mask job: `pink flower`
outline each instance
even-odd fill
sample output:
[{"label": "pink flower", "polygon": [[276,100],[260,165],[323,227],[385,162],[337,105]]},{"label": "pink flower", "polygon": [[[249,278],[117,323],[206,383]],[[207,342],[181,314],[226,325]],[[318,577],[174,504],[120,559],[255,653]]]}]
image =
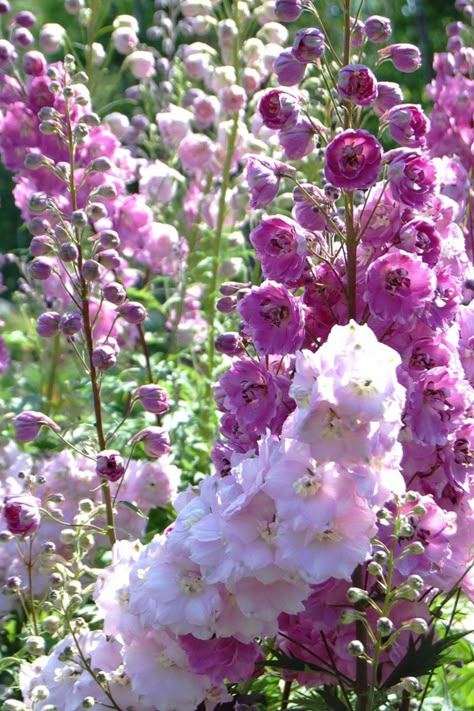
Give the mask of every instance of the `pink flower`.
[{"label": "pink flower", "polygon": [[400,104],[390,108],[387,118],[389,125],[389,130],[393,139],[403,146],[417,147],[425,144],[425,137],[429,129],[430,124],[421,106],[410,104]]},{"label": "pink flower", "polygon": [[392,33],[391,22],[389,18],[383,16],[373,15],[365,19],[365,32],[367,37],[371,42],[378,43],[382,43],[388,40]]},{"label": "pink flower", "polygon": [[231,369],[225,372],[220,379],[220,385],[224,394],[224,406],[227,411],[235,414],[241,427],[250,426],[258,427],[260,432],[264,432],[266,424],[272,420],[276,411],[277,390],[275,380],[269,372],[260,364],[248,359],[242,359],[234,362]]},{"label": "pink flower", "polygon": [[254,289],[238,303],[238,310],[244,321],[245,334],[249,335],[252,339],[259,355],[277,354],[285,355],[300,348],[304,339],[304,314],[301,301],[291,295],[285,287],[271,281],[264,281],[260,287]]},{"label": "pink flower", "polygon": [[270,279],[284,283],[296,282],[301,276],[306,264],[307,254],[307,245],[308,233],[300,227],[298,223],[285,216],[276,215],[263,220],[250,234],[250,240],[256,251],[256,257],[262,262],[262,271],[266,279]]},{"label": "pink flower", "polygon": [[215,151],[212,141],[206,136],[202,134],[188,134],[180,143],[177,154],[181,162],[184,171],[192,175],[200,175],[211,170]]},{"label": "pink flower", "polygon": [[200,675],[207,674],[213,683],[220,683],[225,680],[236,683],[252,676],[255,670],[255,661],[263,659],[264,655],[256,642],[245,644],[233,637],[215,638],[208,640],[197,639],[191,635],[180,636],[180,644],[187,653],[191,670]]},{"label": "pink flower", "polygon": [[140,386],[137,390],[136,393],[145,410],[159,415],[163,414],[169,410],[168,393],[162,387],[152,384]]},{"label": "pink flower", "polygon": [[150,51],[136,50],[127,56],[126,63],[134,77],[138,79],[147,79],[152,77],[155,73],[155,59],[153,54]]},{"label": "pink flower", "polygon": [[108,481],[114,482],[120,479],[125,474],[125,465],[122,457],[118,451],[114,450],[103,450],[97,454],[96,463],[96,472],[99,477]]},{"label": "pink flower", "polygon": [[170,450],[170,444],[168,432],[164,428],[156,426],[149,426],[136,434],[131,438],[130,443],[132,445],[142,442],[147,455],[153,457],[159,457],[165,454],[168,454]]},{"label": "pink flower", "polygon": [[391,322],[395,320],[405,323],[412,321],[417,312],[424,308],[434,296],[435,282],[435,277],[430,268],[420,258],[403,251],[395,251],[380,257],[367,270],[365,298],[373,314],[380,318]]},{"label": "pink flower", "polygon": [[41,502],[38,498],[34,497],[29,494],[18,494],[20,495],[7,496],[4,501],[3,513],[9,532],[15,535],[26,536],[33,534],[38,528],[40,521],[40,515],[39,506]]},{"label": "pink flower", "polygon": [[352,64],[344,67],[339,71],[337,88],[338,92],[342,98],[360,106],[367,106],[373,103],[377,97],[377,81],[375,76],[369,68],[360,64]]},{"label": "pink flower", "polygon": [[381,116],[392,107],[403,102],[403,94],[399,84],[392,82],[382,82],[384,81],[378,83],[378,95],[372,107],[375,113],[379,116]]},{"label": "pink flower", "polygon": [[299,115],[298,100],[296,96],[288,91],[277,89],[272,89],[265,92],[259,101],[258,108],[260,115],[265,126],[272,129],[281,129],[289,125],[293,125],[296,121]]},{"label": "pink flower", "polygon": [[278,82],[284,86],[294,86],[300,83],[305,74],[306,65],[296,59],[290,50],[285,50],[274,60],[273,70],[277,76]]},{"label": "pink flower", "polygon": [[366,189],[375,184],[381,167],[382,147],[372,134],[362,129],[355,130],[349,129],[336,136],[327,147],[325,157],[325,177],[332,185],[349,190]]},{"label": "pink flower", "polygon": [[283,22],[293,22],[299,18],[304,8],[304,0],[276,0],[275,7],[275,13],[278,19]]},{"label": "pink flower", "polygon": [[424,154],[414,151],[400,149],[395,154],[389,165],[388,175],[391,192],[396,199],[408,206],[421,209],[430,205],[437,187],[437,172],[433,161]]},{"label": "pink flower", "polygon": [[280,144],[283,148],[287,159],[292,160],[299,160],[313,152],[315,145],[315,140],[316,130],[313,123],[304,118],[300,117],[294,124],[285,127],[281,129],[278,137]]}]

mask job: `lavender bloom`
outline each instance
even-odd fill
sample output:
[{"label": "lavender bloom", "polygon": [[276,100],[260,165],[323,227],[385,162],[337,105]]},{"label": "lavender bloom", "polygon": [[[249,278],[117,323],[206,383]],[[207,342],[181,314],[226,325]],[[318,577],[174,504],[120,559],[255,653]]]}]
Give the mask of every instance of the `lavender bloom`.
[{"label": "lavender bloom", "polygon": [[395,67],[395,68],[404,73],[411,73],[415,71],[421,66],[422,62],[421,54],[419,48],[414,45],[408,44],[394,44],[379,50],[378,52],[379,58],[379,62],[389,58]]},{"label": "lavender bloom", "polygon": [[306,248],[308,234],[298,223],[285,216],[276,215],[263,220],[250,234],[250,240],[256,251],[256,257],[261,261],[263,273],[266,279],[270,279],[284,283],[296,282],[301,276],[306,264],[307,246]]},{"label": "lavender bloom", "polygon": [[169,410],[169,403],[168,394],[165,389],[157,385],[151,384],[147,385],[144,385],[137,388],[136,393],[145,410],[159,415],[163,414]]},{"label": "lavender bloom", "polygon": [[382,43],[388,40],[392,33],[391,21],[387,17],[376,15],[371,15],[365,22],[365,30],[367,39],[374,43]]},{"label": "lavender bloom", "polygon": [[40,430],[43,425],[48,426],[56,432],[58,432],[62,429],[53,420],[41,412],[33,411],[24,411],[15,417],[14,424],[15,434],[17,441],[25,443],[32,441],[36,438]]},{"label": "lavender bloom", "polygon": [[273,71],[277,74],[278,82],[284,86],[295,86],[301,82],[305,74],[305,64],[304,64],[296,59],[290,50],[285,50],[274,60]]},{"label": "lavender bloom", "polygon": [[387,118],[389,125],[389,130],[393,139],[403,146],[416,147],[422,146],[426,142],[425,137],[430,127],[430,123],[421,106],[412,104],[400,104],[393,107],[389,110]]},{"label": "lavender bloom", "polygon": [[293,172],[294,169],[278,161],[268,158],[260,158],[256,156],[249,156],[247,162],[246,176],[251,197],[250,204],[251,209],[258,209],[263,208],[270,204],[277,195],[279,190],[280,178],[287,173]]},{"label": "lavender bloom", "polygon": [[408,206],[418,209],[422,209],[430,205],[437,186],[437,174],[435,165],[428,157],[415,151],[400,150],[391,161],[388,170],[388,175],[391,192],[396,199]]},{"label": "lavender bloom", "polygon": [[164,428],[156,426],[149,426],[133,436],[129,443],[129,444],[134,445],[139,442],[143,443],[144,449],[147,455],[151,457],[159,457],[169,453],[170,449],[169,433]]}]

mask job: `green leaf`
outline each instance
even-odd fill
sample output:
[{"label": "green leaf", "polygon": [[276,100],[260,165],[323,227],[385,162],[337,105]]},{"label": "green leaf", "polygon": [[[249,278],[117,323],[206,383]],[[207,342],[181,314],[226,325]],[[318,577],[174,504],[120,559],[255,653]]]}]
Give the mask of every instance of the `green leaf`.
[{"label": "green leaf", "polygon": [[142,518],[147,519],[148,517],[139,507],[132,503],[128,501],[124,500],[120,500],[116,503],[121,504],[122,504],[128,508],[133,511]]}]

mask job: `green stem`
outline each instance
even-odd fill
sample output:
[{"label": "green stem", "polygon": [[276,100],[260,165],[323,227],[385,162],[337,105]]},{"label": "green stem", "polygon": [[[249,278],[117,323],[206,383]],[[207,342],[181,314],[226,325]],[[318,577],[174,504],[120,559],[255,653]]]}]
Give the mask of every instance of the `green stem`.
[{"label": "green stem", "polygon": [[28,557],[26,561],[27,568],[28,574],[28,585],[29,589],[28,591],[30,607],[31,619],[33,624],[34,634],[38,637],[39,632],[36,614],[35,601],[33,589],[33,578],[32,571],[33,567],[32,544],[32,540],[30,537],[28,544]]},{"label": "green stem", "polygon": [[54,337],[53,344],[53,349],[46,388],[43,409],[44,413],[48,415],[51,413],[55,382],[59,360],[60,346],[60,342],[59,333]]}]

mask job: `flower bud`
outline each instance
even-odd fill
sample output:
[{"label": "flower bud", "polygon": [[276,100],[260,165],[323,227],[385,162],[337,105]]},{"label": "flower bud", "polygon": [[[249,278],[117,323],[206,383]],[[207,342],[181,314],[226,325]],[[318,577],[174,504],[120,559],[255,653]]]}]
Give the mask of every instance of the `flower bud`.
[{"label": "flower bud", "polygon": [[43,167],[47,164],[47,160],[41,153],[35,152],[31,152],[26,155],[24,161],[24,167],[28,170],[37,170]]},{"label": "flower bud", "polygon": [[102,372],[104,372],[115,366],[117,359],[117,351],[113,346],[104,344],[94,347],[92,354],[92,362],[95,368]]},{"label": "flower bud", "polygon": [[122,304],[126,299],[126,290],[120,283],[116,282],[110,282],[103,287],[103,296],[105,300],[113,304],[118,305]]},{"label": "flower bud", "polygon": [[35,15],[31,12],[27,10],[24,10],[17,13],[13,18],[13,23],[14,23],[22,27],[27,28],[32,27],[36,23],[36,19]]},{"label": "flower bud", "polygon": [[242,340],[237,333],[225,333],[218,336],[215,341],[215,347],[217,352],[230,356],[240,356],[245,352]]},{"label": "flower bud", "polygon": [[52,271],[52,263],[50,259],[46,257],[37,257],[32,260],[29,265],[29,270],[31,277],[37,280],[44,280],[48,279],[51,275]]},{"label": "flower bud", "polygon": [[134,324],[140,324],[145,320],[147,316],[147,312],[143,305],[138,302],[128,301],[120,306],[117,310],[119,314],[123,319],[129,323]]},{"label": "flower bud", "polygon": [[147,455],[151,457],[159,457],[165,454],[168,454],[170,450],[170,445],[168,432],[163,428],[156,426],[149,426],[132,437],[129,444],[134,445],[139,442],[143,442],[144,449]]},{"label": "flower bud", "polygon": [[108,481],[114,482],[121,478],[125,472],[125,465],[122,457],[118,451],[114,450],[103,450],[98,453],[96,460],[96,472],[99,477]]},{"label": "flower bud", "polygon": [[325,49],[325,38],[323,33],[317,28],[308,28],[299,30],[295,34],[295,40],[291,51],[295,59],[302,63],[312,63],[319,59],[323,54]]},{"label": "flower bud", "polygon": [[297,60],[290,50],[284,50],[275,60],[273,66],[273,70],[277,76],[279,83],[284,86],[294,86],[300,83],[304,77],[305,73],[305,64]]},{"label": "flower bud", "polygon": [[108,216],[107,209],[103,203],[95,202],[91,202],[87,207],[86,212],[88,217],[95,222]]},{"label": "flower bud", "polygon": [[50,199],[46,193],[34,193],[31,197],[29,201],[28,208],[30,212],[40,214],[44,212],[50,208]]},{"label": "flower bud", "polygon": [[[3,711],[26,711],[27,707],[23,702],[13,699],[8,699],[3,702]],[[42,708],[44,709],[47,707],[43,706]]]},{"label": "flower bud", "polygon": [[82,316],[80,312],[74,311],[76,312],[68,312],[62,315],[59,324],[59,330],[65,335],[69,337],[74,335],[80,331],[81,331],[83,324]]},{"label": "flower bud", "polygon": [[377,621],[376,626],[377,632],[383,637],[387,637],[392,634],[395,628],[393,622],[389,618],[385,617],[380,617]]},{"label": "flower bud", "polygon": [[151,78],[156,73],[155,68],[155,60],[154,56],[151,52],[143,50],[136,50],[127,56],[125,63],[129,68],[134,77],[139,80]]},{"label": "flower bud", "polygon": [[45,642],[43,638],[35,635],[31,635],[25,639],[25,648],[28,653],[34,656],[41,656],[45,651]]},{"label": "flower bud", "polygon": [[365,22],[365,32],[367,39],[374,43],[382,43],[388,40],[392,33],[392,29],[390,19],[386,17],[377,15],[372,15]]},{"label": "flower bud", "polygon": [[404,621],[401,629],[408,630],[414,632],[418,634],[426,634],[428,630],[428,625],[426,621],[422,618],[412,618],[414,619]]},{"label": "flower bud", "polygon": [[3,514],[9,531],[14,535],[27,536],[32,534],[38,529],[40,522],[39,499],[29,494],[21,494],[17,495],[5,497],[4,502]]},{"label": "flower bud", "polygon": [[165,389],[157,385],[150,384],[138,387],[136,391],[141,403],[145,410],[159,415],[163,414],[169,410],[169,403],[168,394]]},{"label": "flower bud", "polygon": [[59,51],[65,39],[65,29],[60,25],[56,23],[47,23],[40,29],[39,40],[40,46],[45,53],[52,54]]},{"label": "flower bud", "polygon": [[24,48],[28,47],[33,44],[34,38],[31,32],[26,28],[21,27],[14,30],[11,36],[14,45],[20,48]]},{"label": "flower bud", "polygon": [[347,648],[350,655],[356,657],[361,657],[365,655],[365,651],[364,646],[359,640],[352,640],[349,644]]},{"label": "flower bud", "polygon": [[364,601],[367,601],[369,598],[368,591],[356,587],[352,587],[348,589],[346,594],[348,601],[354,604]]},{"label": "flower bud", "polygon": [[105,268],[113,270],[119,268],[121,264],[121,260],[118,252],[114,249],[107,249],[99,252],[97,256],[99,261]]},{"label": "flower bud", "polygon": [[379,577],[383,575],[383,570],[382,566],[378,563],[372,560],[368,564],[367,569],[369,573],[370,574]]},{"label": "flower bud", "polygon": [[74,242],[67,242],[60,245],[58,252],[58,257],[64,262],[73,262],[77,260],[79,255],[79,251],[78,248]]},{"label": "flower bud", "polygon": [[9,0],[0,0],[0,15],[4,15],[9,13],[10,11],[10,5],[8,1]]},{"label": "flower bud", "polygon": [[423,579],[420,575],[413,574],[408,577],[405,582],[410,587],[416,590],[420,591],[424,588],[425,584]]},{"label": "flower bud", "polygon": [[36,330],[39,335],[46,338],[50,337],[54,337],[59,331],[59,323],[62,316],[57,312],[45,312],[38,317]]},{"label": "flower bud", "polygon": [[283,22],[293,22],[299,18],[304,8],[304,0],[276,0],[275,5],[275,13],[278,19]]},{"label": "flower bud", "polygon": [[224,313],[230,313],[234,311],[237,304],[237,300],[235,296],[225,296],[221,298],[216,302],[216,307],[219,312]]},{"label": "flower bud", "polygon": [[395,67],[395,68],[404,73],[411,73],[415,71],[421,66],[422,62],[421,54],[419,48],[411,44],[400,43],[388,46],[378,51],[379,61],[390,59]]},{"label": "flower bud", "polygon": [[58,433],[61,429],[52,419],[40,412],[34,411],[24,411],[15,417],[14,424],[15,434],[17,441],[25,443],[32,441],[36,438],[40,430],[43,425],[47,426]]},{"label": "flower bud", "polygon": [[82,274],[85,280],[89,282],[97,280],[100,274],[100,265],[97,261],[92,259],[88,259],[83,262],[82,270]]},{"label": "flower bud", "polygon": [[117,232],[110,230],[103,230],[98,233],[99,240],[99,244],[102,249],[117,249],[120,245],[120,238]]},{"label": "flower bud", "polygon": [[377,81],[375,76],[369,68],[361,64],[352,64],[344,67],[339,71],[337,88],[338,92],[342,98],[355,104],[361,106],[367,106],[374,102],[377,96]]}]

